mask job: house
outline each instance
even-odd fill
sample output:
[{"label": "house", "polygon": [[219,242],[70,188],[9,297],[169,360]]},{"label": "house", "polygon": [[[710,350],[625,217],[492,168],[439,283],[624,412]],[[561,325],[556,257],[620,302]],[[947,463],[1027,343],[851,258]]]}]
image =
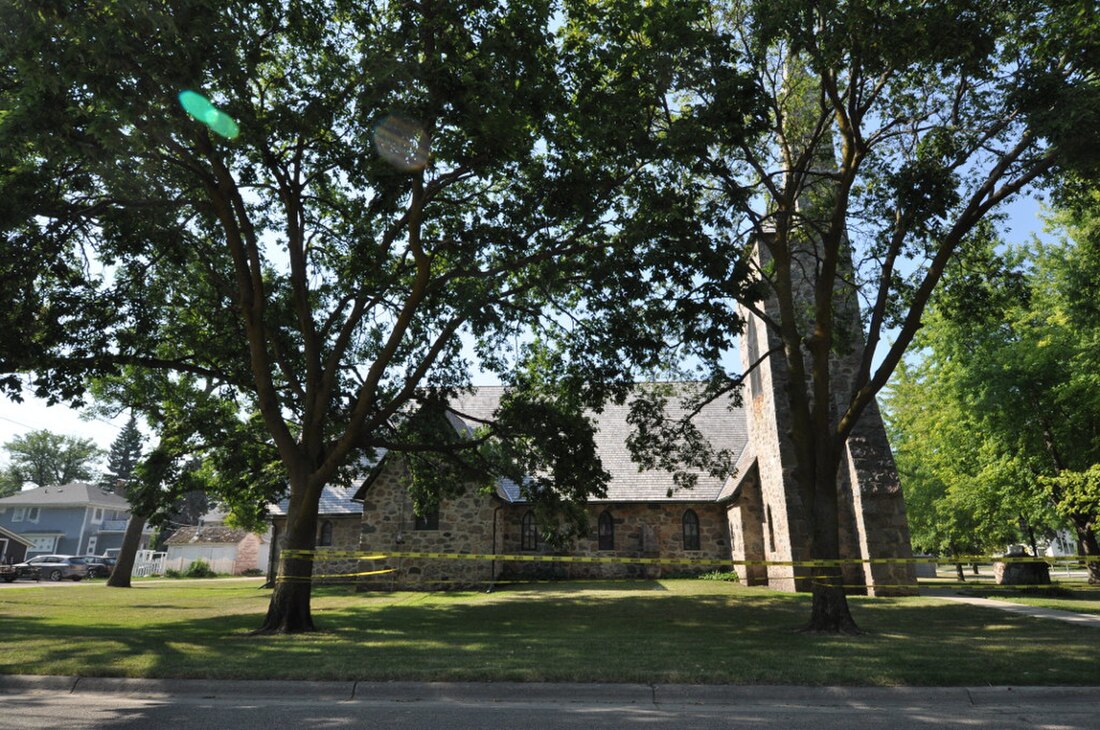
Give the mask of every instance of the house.
[{"label": "house", "polygon": [[244,529],[228,527],[221,524],[180,527],[165,543],[167,552],[163,568],[184,571],[196,560],[203,560],[217,573],[240,575],[247,571],[267,571],[268,547],[262,536]]},{"label": "house", "polygon": [[24,562],[26,559],[28,549],[32,546],[32,542],[17,533],[0,526],[0,564],[10,564]]},{"label": "house", "polygon": [[[346,485],[330,484],[324,487],[319,503],[316,543],[319,550],[339,554],[327,559],[320,559],[315,562],[313,574],[320,580],[326,580],[325,576],[345,576],[357,571],[359,563],[353,556],[359,549],[362,530],[363,506],[352,498],[358,485]],[[272,524],[268,581],[274,580],[274,570],[278,563],[278,554],[285,541],[287,511],[289,506],[289,499],[285,499],[269,508]]]},{"label": "house", "polygon": [[[64,485],[39,487],[0,499],[0,527],[20,534],[32,544],[26,553],[30,556],[49,553],[78,555],[93,554],[104,554],[106,550],[120,547],[130,514],[130,504],[120,495],[107,492],[97,486],[80,482],[75,482]],[[147,527],[143,530],[141,548],[148,547],[153,530]]]}]

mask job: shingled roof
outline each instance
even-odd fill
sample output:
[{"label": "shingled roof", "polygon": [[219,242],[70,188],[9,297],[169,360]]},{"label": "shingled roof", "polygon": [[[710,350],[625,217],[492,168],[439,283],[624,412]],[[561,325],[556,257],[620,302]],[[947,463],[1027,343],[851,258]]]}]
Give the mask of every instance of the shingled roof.
[{"label": "shingled roof", "polygon": [[64,485],[39,487],[25,491],[0,499],[0,506],[35,506],[50,507],[75,505],[80,506],[92,505],[117,510],[130,510],[130,504],[120,495],[106,492],[97,486],[81,482],[72,482]]},{"label": "shingled roof", "polygon": [[[362,504],[351,500],[359,484],[357,483],[352,486],[327,485],[323,488],[319,504],[319,516],[361,515],[363,511]],[[278,503],[269,507],[269,513],[274,516],[283,516],[287,514],[289,503],[289,496]]]},{"label": "shingled roof", "polygon": [[[593,414],[597,427],[595,439],[598,453],[605,469],[611,477],[605,497],[589,499],[591,503],[616,502],[707,502],[718,500],[725,481],[697,471],[697,485],[692,490],[674,490],[673,473],[661,470],[640,471],[625,443],[632,429],[627,420],[629,405],[609,405],[600,414]],[[706,405],[692,421],[715,449],[726,449],[737,459],[746,449],[748,442],[746,415],[742,407],[732,407],[729,398]],[[498,407],[505,388],[498,386],[477,387],[463,392],[451,401],[453,411],[448,417],[458,432],[472,433],[483,421],[490,421]],[[497,495],[510,502],[522,502],[519,485],[509,480],[501,480],[497,488]],[[670,416],[679,416],[685,413],[679,398],[669,398],[668,411]],[[369,478],[362,489],[369,488]]]},{"label": "shingled roof", "polygon": [[220,526],[185,526],[180,528],[164,542],[169,545],[206,544],[238,544],[249,534],[249,530]]}]

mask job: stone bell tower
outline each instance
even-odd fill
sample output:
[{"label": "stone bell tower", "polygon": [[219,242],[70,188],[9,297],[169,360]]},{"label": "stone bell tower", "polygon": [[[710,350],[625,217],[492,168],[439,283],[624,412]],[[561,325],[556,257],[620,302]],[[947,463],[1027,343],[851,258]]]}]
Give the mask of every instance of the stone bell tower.
[{"label": "stone bell tower", "polygon": [[[786,389],[788,373],[778,333],[762,318],[741,307],[740,313],[747,323],[739,352],[744,373],[755,363],[743,391],[750,441],[737,466],[737,487],[728,512],[734,560],[796,562],[810,559],[810,523],[794,480],[795,457],[790,435],[792,420]],[[838,477],[841,558],[912,558],[906,512],[897,472],[877,403],[870,403],[846,443]],[[915,572],[912,563],[854,563],[844,566],[844,582],[850,592],[874,595],[910,595],[916,592]],[[833,387],[839,401],[845,401],[864,349],[858,305],[853,294],[836,304],[836,326],[848,344],[840,354],[834,352],[830,366]],[[808,567],[773,565],[746,568],[745,582],[789,591],[810,590]],[[804,274],[795,287],[810,311],[814,258],[809,251],[793,267]],[[774,322],[779,321],[778,301],[772,295],[759,304],[763,314]],[[753,255],[760,270],[767,270],[767,245],[757,245]],[[847,403],[838,402],[835,407],[839,412]]]}]

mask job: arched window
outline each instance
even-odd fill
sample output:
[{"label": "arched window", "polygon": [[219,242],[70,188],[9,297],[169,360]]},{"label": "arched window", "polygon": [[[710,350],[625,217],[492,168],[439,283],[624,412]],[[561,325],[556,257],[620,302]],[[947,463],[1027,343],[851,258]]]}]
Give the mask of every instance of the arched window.
[{"label": "arched window", "polygon": [[695,551],[700,550],[699,520],[696,514],[693,510],[687,509],[683,515],[682,520],[683,542],[684,550]]},{"label": "arched window", "polygon": [[320,547],[332,546],[333,542],[333,522],[325,520],[321,523],[318,541],[317,544]]},{"label": "arched window", "polygon": [[602,551],[607,551],[614,550],[614,524],[612,516],[609,511],[605,510],[598,518],[598,549]]},{"label": "arched window", "polygon": [[539,536],[534,514],[532,511],[528,511],[523,517],[521,521],[521,550],[533,551],[538,549],[538,544]]}]

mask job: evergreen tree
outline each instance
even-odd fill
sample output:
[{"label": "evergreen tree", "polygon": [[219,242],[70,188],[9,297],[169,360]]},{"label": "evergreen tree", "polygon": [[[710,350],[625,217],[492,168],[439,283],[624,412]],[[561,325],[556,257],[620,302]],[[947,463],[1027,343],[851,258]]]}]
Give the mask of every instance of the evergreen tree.
[{"label": "evergreen tree", "polygon": [[124,486],[132,478],[134,469],[141,456],[143,438],[137,426],[136,418],[132,415],[119,435],[112,444],[108,452],[107,469],[101,481],[101,486],[108,491],[114,491]]}]

